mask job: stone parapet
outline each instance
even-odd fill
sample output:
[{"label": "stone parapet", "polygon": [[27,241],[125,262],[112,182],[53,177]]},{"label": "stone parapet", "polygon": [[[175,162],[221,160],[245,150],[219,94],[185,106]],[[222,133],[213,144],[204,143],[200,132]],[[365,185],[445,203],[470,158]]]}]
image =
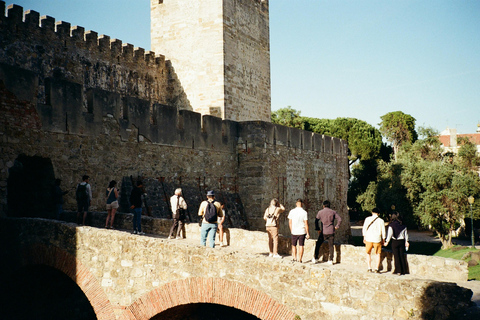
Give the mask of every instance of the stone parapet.
[{"label": "stone parapet", "polygon": [[[457,282],[468,281],[468,263],[462,260],[414,254],[407,254],[409,273],[416,278],[422,278],[440,281]],[[233,249],[263,255],[268,254],[268,237],[265,231],[250,231],[237,228],[228,228],[224,243]],[[365,247],[358,247],[347,244],[335,244],[335,262],[365,272],[366,272]],[[142,224],[145,232],[168,237],[172,219],[156,219],[148,217],[143,217]],[[389,273],[393,271],[394,263],[391,251],[383,250],[381,256],[382,261],[380,269],[382,273]],[[286,259],[290,259],[291,249],[291,237],[280,235],[278,252]],[[132,214],[117,214],[115,224],[117,228],[132,230]],[[185,232],[187,239],[200,239],[200,229],[198,223],[185,223]],[[313,256],[315,241],[310,239],[305,242],[304,263],[310,263]],[[102,227],[106,217],[106,213],[93,213],[91,222],[91,226]],[[321,248],[320,255],[322,263],[328,260],[328,246],[325,242]],[[75,221],[75,213],[69,213],[67,221]],[[220,246],[218,235],[216,236],[217,242]]]},{"label": "stone parapet", "polygon": [[[455,316],[470,305],[471,291],[449,283],[406,277],[370,274],[354,268],[294,263],[284,259],[274,259],[234,246],[236,234],[232,234],[232,247],[211,249],[185,242],[155,237],[133,235],[128,232],[85,227],[42,219],[2,219],[0,226],[1,278],[30,264],[43,264],[56,268],[70,276],[84,291],[96,311],[114,312],[117,319],[148,319],[167,308],[182,304],[201,302],[215,302],[247,311],[262,319],[293,319],[295,314],[304,320],[311,320],[327,317],[338,319],[420,319],[433,318],[440,313],[447,318]],[[260,232],[242,234],[252,242]],[[279,311],[282,306],[286,308],[274,317],[275,310]]]}]

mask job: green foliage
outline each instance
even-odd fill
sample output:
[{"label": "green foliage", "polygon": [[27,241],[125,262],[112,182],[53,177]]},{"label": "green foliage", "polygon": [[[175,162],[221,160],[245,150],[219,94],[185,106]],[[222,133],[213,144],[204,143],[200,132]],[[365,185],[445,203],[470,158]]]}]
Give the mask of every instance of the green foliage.
[{"label": "green foliage", "polygon": [[477,148],[475,144],[471,142],[469,138],[465,137],[461,137],[457,139],[457,143],[462,147],[459,148],[458,155],[462,165],[468,168],[474,169],[475,167],[480,165],[480,159],[477,154]]},{"label": "green foliage", "polygon": [[381,117],[382,121],[379,125],[380,125],[380,131],[385,138],[393,145],[394,153],[396,155],[400,146],[407,142],[412,143],[417,140],[417,134],[415,130],[415,119],[411,116],[400,111],[396,111],[385,114]]},{"label": "green foliage", "polygon": [[282,108],[275,111],[271,113],[271,119],[272,123],[273,123],[296,128],[303,129],[303,121],[301,115],[300,117],[301,111],[294,110],[290,105],[286,108]]},{"label": "green foliage", "polygon": [[351,164],[359,159],[367,160],[377,158],[381,148],[382,142],[382,137],[380,131],[375,128],[364,121],[358,119],[352,118],[322,119],[307,117],[301,117],[299,111],[292,109],[290,106],[273,112],[271,118],[274,123],[306,130],[314,132],[318,134],[326,135],[342,139],[348,142],[350,154],[349,158]]},{"label": "green foliage", "polygon": [[[437,133],[433,129],[421,127],[419,131],[423,139],[403,145],[398,149],[396,162],[378,161],[376,169],[376,178],[361,193],[359,184],[353,180],[350,185],[357,187],[358,195],[355,200],[360,204],[362,210],[370,211],[375,206],[387,214],[391,205],[395,205],[395,210],[400,212],[404,215],[407,225],[412,226],[416,224],[433,229],[439,236],[444,247],[452,246],[450,234],[459,227],[461,220],[469,213],[468,196],[474,196],[477,200],[473,207],[474,214],[478,216],[480,205],[479,197],[480,189],[480,180],[477,173],[468,168],[468,162],[462,161],[460,157],[452,154],[448,156],[442,155]],[[361,177],[362,175],[357,173],[355,168],[352,172]]]},{"label": "green foliage", "polygon": [[382,139],[380,131],[364,121],[353,118],[338,118],[333,120],[329,119],[303,118],[304,125],[304,129],[320,134],[336,137],[347,141],[350,153],[349,157],[350,161],[350,164],[360,159],[365,160],[374,159],[378,157],[382,143]]}]

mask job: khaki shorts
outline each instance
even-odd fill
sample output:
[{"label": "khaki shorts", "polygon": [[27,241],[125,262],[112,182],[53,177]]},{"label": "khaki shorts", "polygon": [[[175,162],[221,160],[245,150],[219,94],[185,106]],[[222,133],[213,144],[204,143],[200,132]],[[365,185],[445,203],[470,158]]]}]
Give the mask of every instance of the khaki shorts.
[{"label": "khaki shorts", "polygon": [[366,245],[366,253],[369,254],[371,253],[372,249],[373,247],[376,254],[380,254],[382,249],[382,244],[380,243],[375,243],[369,242],[367,241],[365,245]]},{"label": "khaki shorts", "polygon": [[118,201],[113,201],[112,203],[108,204],[106,204],[106,210],[116,209],[120,208],[119,207]]}]

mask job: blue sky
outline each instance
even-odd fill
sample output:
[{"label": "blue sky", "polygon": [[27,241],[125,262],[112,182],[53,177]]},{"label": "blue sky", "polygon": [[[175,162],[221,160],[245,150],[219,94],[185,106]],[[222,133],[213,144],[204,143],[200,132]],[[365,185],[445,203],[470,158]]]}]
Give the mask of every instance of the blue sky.
[{"label": "blue sky", "polygon": [[[401,111],[415,117],[417,126],[429,126],[441,131],[448,127],[457,129],[459,133],[473,133],[480,121],[480,0],[377,0],[270,0],[270,17],[272,110],[291,106],[305,116],[320,118],[353,117],[377,126],[382,115],[392,111]],[[150,46],[150,0],[17,0],[6,1],[7,5],[13,3],[49,16],[71,23],[149,50]]]}]

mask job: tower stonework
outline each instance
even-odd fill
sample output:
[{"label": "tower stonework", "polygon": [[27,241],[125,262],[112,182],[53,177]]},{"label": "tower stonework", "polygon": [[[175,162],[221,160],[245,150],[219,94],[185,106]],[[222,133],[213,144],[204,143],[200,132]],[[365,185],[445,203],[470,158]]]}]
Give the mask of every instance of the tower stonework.
[{"label": "tower stonework", "polygon": [[270,70],[269,25],[268,0],[210,0],[206,1],[190,0],[151,0],[151,42],[152,50],[163,53],[171,63],[193,110],[197,112],[236,121],[248,121],[253,120],[270,121],[271,105]]}]

